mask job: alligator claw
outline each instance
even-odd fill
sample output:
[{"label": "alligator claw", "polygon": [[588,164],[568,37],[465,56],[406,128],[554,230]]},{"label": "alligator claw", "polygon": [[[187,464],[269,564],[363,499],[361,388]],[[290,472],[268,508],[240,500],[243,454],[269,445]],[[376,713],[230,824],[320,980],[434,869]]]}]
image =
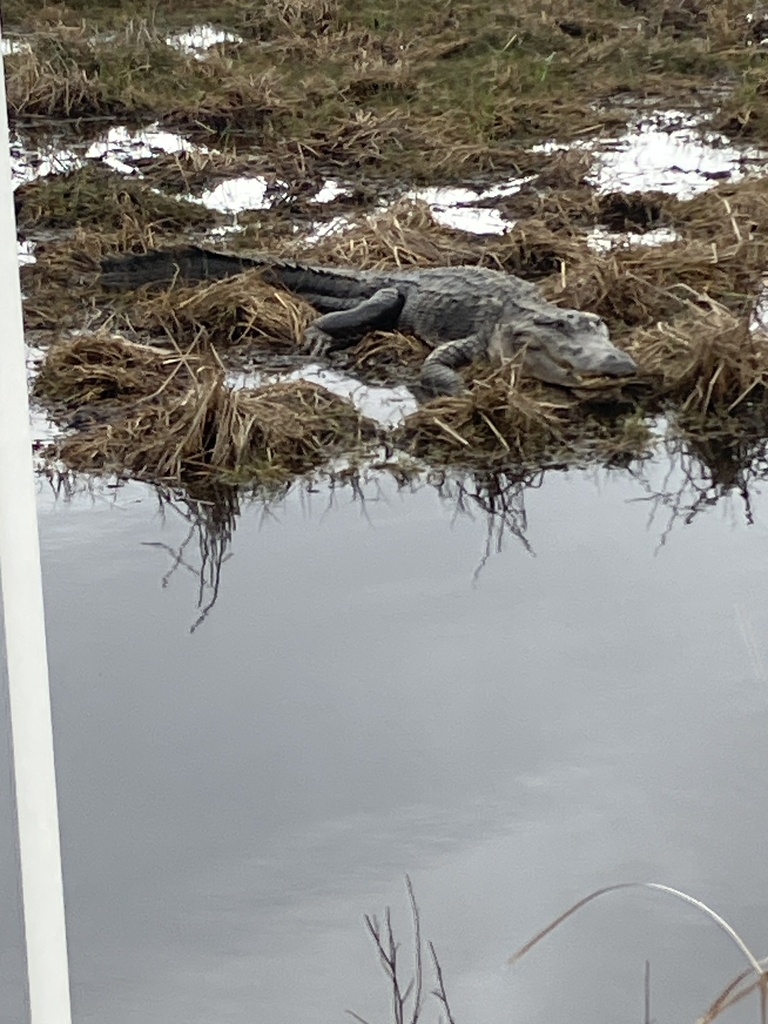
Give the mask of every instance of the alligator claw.
[{"label": "alligator claw", "polygon": [[323,356],[327,354],[333,341],[333,337],[329,334],[311,324],[305,331],[304,336],[304,349],[311,357]]}]

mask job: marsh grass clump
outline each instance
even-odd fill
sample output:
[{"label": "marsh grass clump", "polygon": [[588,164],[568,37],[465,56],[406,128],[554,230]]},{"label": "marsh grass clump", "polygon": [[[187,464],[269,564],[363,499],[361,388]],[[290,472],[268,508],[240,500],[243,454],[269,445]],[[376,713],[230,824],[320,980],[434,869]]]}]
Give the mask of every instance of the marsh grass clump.
[{"label": "marsh grass clump", "polygon": [[303,260],[320,264],[351,265],[362,269],[438,265],[453,265],[461,263],[476,263],[483,252],[483,240],[439,225],[435,220],[428,205],[421,201],[404,198],[395,202],[384,211],[365,214],[352,220],[343,232],[327,234],[309,247],[305,244],[296,247],[296,253],[303,253]]},{"label": "marsh grass clump", "polygon": [[77,28],[60,24],[34,33],[30,48],[6,57],[7,90],[9,113],[12,119],[31,117],[66,120],[114,115],[129,116],[154,111],[171,89],[177,91],[187,72],[195,78],[194,61],[177,53],[144,22],[128,22],[117,31],[101,37],[83,23]]},{"label": "marsh grass clump", "polygon": [[130,313],[133,324],[155,334],[159,332],[185,348],[191,345],[212,345],[229,348],[246,343],[251,351],[297,351],[306,327],[318,314],[300,298],[266,283],[258,269],[229,278],[191,287],[175,287],[159,292],[149,291],[135,302]]},{"label": "marsh grass clump", "polygon": [[204,479],[227,482],[274,484],[319,467],[335,456],[350,455],[375,436],[374,425],[360,417],[351,405],[312,382],[297,381],[272,384],[253,391],[234,391],[216,376],[197,382],[191,390],[162,404],[136,407],[128,415],[58,441],[46,451],[47,458],[61,461],[71,470],[126,475],[169,485]]},{"label": "marsh grass clump", "polygon": [[686,313],[690,302],[703,295],[705,303],[711,298],[738,315],[752,306],[760,289],[763,257],[762,246],[751,246],[744,241],[734,244],[728,239],[720,246],[702,241],[682,239],[657,246],[621,246],[606,252],[580,251],[578,257],[569,261],[560,277],[545,283],[548,296],[565,305],[588,309],[601,315],[613,327],[647,326],[659,320],[672,318]]},{"label": "marsh grass clump", "polygon": [[752,405],[766,403],[768,381],[768,338],[763,330],[754,329],[751,315],[736,316],[723,306],[702,297],[699,309],[690,304],[689,316],[636,332],[627,347],[646,372],[657,377],[659,392],[674,400],[682,414],[704,416],[719,412],[733,412],[748,402]]},{"label": "marsh grass clump", "polygon": [[[755,38],[754,0],[734,0],[718,5],[663,0],[620,4],[565,0],[509,5],[433,0],[408,8],[397,4],[390,10],[376,0],[297,0],[272,6],[230,2],[155,5],[150,13],[141,2],[85,4],[80,0],[43,6],[35,18],[23,2],[9,2],[6,23],[22,26],[32,49],[7,56],[9,104],[13,118],[66,120],[101,116],[150,117],[228,142],[257,138],[277,166],[300,165],[401,175],[417,181],[513,169],[521,149],[540,140],[584,138],[626,122],[626,110],[613,101],[618,94],[659,95],[661,82],[668,101],[691,108],[714,79],[744,82],[729,119],[735,130],[765,133],[762,45]],[[242,37],[236,42],[212,47],[196,57],[168,44],[170,33],[208,21]]]},{"label": "marsh grass clump", "polygon": [[434,399],[407,418],[396,433],[397,440],[409,453],[436,463],[487,467],[511,464],[525,469],[598,460],[621,461],[645,455],[651,444],[651,435],[642,412],[631,398],[620,399],[616,385],[606,381],[603,396],[597,387],[580,398],[535,382],[518,380],[518,367],[507,365],[480,378],[468,394]]},{"label": "marsh grass clump", "polygon": [[197,229],[213,226],[219,219],[215,213],[201,205],[168,196],[138,181],[97,164],[91,164],[65,174],[42,178],[19,187],[15,193],[17,223],[21,230],[31,232],[79,227],[99,228],[105,231],[139,234],[146,231],[167,231]]},{"label": "marsh grass clump", "polygon": [[417,381],[420,368],[431,349],[426,343],[410,335],[404,335],[398,332],[375,332],[367,335],[353,347],[339,354],[336,359],[347,361],[356,375],[371,383],[393,386]]},{"label": "marsh grass clump", "polygon": [[93,320],[104,321],[105,313],[95,307],[94,286],[101,256],[112,247],[121,244],[115,236],[83,231],[77,227],[67,238],[38,242],[35,251],[35,263],[21,267],[20,275],[24,296],[23,307],[25,326],[29,329],[58,332],[66,328],[81,329],[86,322],[93,328]]},{"label": "marsh grass clump", "polygon": [[768,190],[764,179],[750,177],[738,182],[728,182],[720,184],[685,202],[668,196],[666,203],[670,220],[686,237],[706,240],[720,248],[725,244],[748,244],[758,258],[765,259],[765,247],[764,236],[768,228]]},{"label": "marsh grass clump", "polygon": [[231,389],[220,363],[127,342],[123,339],[100,334],[64,342],[50,352],[37,381],[36,393],[64,423],[71,422],[72,409],[92,414],[78,417],[76,423],[86,422],[86,429],[59,439],[42,453],[48,460],[63,463],[69,470],[127,475],[169,485],[202,478],[233,482],[274,482],[307,472],[342,454],[351,455],[378,436],[376,426],[349,403],[316,384],[302,380],[270,383],[256,389]]},{"label": "marsh grass clump", "polygon": [[116,407],[125,402],[163,400],[172,395],[185,394],[199,374],[206,371],[202,363],[195,355],[183,355],[177,351],[135,343],[106,331],[78,336],[52,344],[35,380],[33,392],[36,397],[55,406],[69,410],[105,404]]}]

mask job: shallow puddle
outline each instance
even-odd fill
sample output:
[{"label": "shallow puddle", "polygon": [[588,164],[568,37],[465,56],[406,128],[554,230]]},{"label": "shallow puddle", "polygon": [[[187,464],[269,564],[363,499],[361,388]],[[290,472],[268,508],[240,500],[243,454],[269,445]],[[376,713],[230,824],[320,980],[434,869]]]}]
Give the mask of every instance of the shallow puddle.
[{"label": "shallow puddle", "polygon": [[[259,210],[268,209],[271,205],[270,189],[271,181],[262,176],[232,178],[222,182],[212,189],[207,191],[198,199],[192,196],[185,196],[190,201],[198,201],[209,208],[221,212],[235,214],[250,210]],[[309,201],[316,203],[329,203],[345,192],[345,187],[332,180],[327,180]]]},{"label": "shallow puddle", "polygon": [[599,251],[609,251],[619,246],[654,246],[661,245],[676,241],[680,236],[673,228],[665,227],[653,229],[643,232],[614,232],[602,227],[597,227],[590,230],[587,235],[587,243],[592,250]]},{"label": "shallow puddle", "polygon": [[465,188],[435,187],[415,190],[405,195],[410,198],[427,203],[437,223],[456,229],[478,234],[502,234],[514,225],[497,210],[484,205],[474,205],[481,202],[513,195],[519,191],[526,179],[519,179],[485,189],[474,190]]},{"label": "shallow puddle", "polygon": [[156,126],[138,131],[132,131],[122,125],[108,130],[105,136],[91,144],[85,154],[85,160],[98,160],[122,174],[140,174],[134,163],[149,159],[160,154],[169,154],[194,152],[204,154],[208,152],[207,148],[199,145],[194,145],[179,134],[166,131]]},{"label": "shallow puddle", "polygon": [[207,24],[202,24],[194,27],[188,31],[167,37],[166,43],[182,52],[204,59],[206,51],[212,47],[224,43],[233,43],[242,42],[242,38],[235,33]]},{"label": "shallow puddle", "polygon": [[124,126],[114,126],[92,141],[81,144],[76,148],[59,146],[55,140],[35,150],[25,146],[18,137],[11,140],[12,175],[14,187],[56,174],[65,174],[83,167],[88,161],[100,162],[122,174],[143,176],[136,163],[158,155],[191,152],[202,154],[209,152],[205,147],[193,144],[178,134],[166,131],[156,125],[140,130],[132,130]]},{"label": "shallow puddle", "polygon": [[232,388],[257,388],[272,380],[290,381],[295,380],[304,380],[319,384],[336,395],[349,399],[359,412],[384,426],[394,426],[418,408],[418,404],[412,393],[405,386],[391,387],[368,385],[347,374],[320,364],[309,363],[295,370],[279,374],[269,374],[256,371],[231,373],[227,380]]},{"label": "shallow puddle", "polygon": [[602,193],[658,190],[673,193],[681,199],[691,198],[723,180],[738,181],[750,171],[762,172],[768,159],[768,153],[753,147],[733,145],[722,133],[702,129],[702,119],[677,111],[662,111],[637,117],[624,134],[614,139],[592,139],[566,146],[550,143],[535,147],[535,151],[545,152],[571,148],[594,152],[599,156],[598,167],[595,173],[586,177]]}]

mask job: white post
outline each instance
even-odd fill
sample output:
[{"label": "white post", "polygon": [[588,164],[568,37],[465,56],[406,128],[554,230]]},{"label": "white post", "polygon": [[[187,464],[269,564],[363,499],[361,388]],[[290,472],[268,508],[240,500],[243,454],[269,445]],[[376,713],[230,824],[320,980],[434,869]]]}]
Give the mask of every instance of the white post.
[{"label": "white post", "polygon": [[71,1024],[71,1014],[59,832],[34,475],[32,463],[24,340],[9,149],[9,136],[3,61],[0,53],[0,562],[21,871],[31,1024]]}]

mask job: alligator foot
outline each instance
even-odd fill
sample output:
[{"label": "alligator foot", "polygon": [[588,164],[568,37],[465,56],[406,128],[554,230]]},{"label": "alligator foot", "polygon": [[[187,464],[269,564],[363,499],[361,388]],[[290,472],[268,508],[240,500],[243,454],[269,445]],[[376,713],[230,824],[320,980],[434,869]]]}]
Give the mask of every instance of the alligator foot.
[{"label": "alligator foot", "polygon": [[333,336],[312,324],[305,329],[304,336],[304,348],[307,353],[313,357],[324,356],[329,350],[334,341]]},{"label": "alligator foot", "polygon": [[429,397],[441,395],[455,396],[463,393],[467,390],[464,382],[460,375],[452,368],[436,361],[427,360],[422,366],[419,383]]}]

